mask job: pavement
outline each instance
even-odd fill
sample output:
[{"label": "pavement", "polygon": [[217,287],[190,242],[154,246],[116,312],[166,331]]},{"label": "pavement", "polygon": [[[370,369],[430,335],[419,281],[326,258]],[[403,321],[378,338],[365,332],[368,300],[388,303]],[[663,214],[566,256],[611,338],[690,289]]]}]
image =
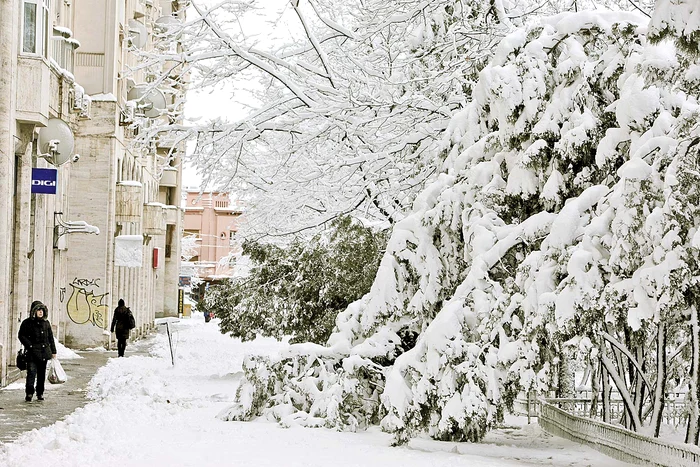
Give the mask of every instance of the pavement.
[{"label": "pavement", "polygon": [[[61,364],[68,376],[68,380],[62,384],[51,384],[47,381],[45,385],[44,401],[37,401],[35,397],[32,402],[25,402],[24,380],[26,372],[21,372],[21,378],[4,388],[0,389],[0,444],[14,441],[22,433],[47,426],[65,418],[74,411],[88,403],[87,392],[87,385],[99,368],[107,363],[110,358],[116,358],[118,353],[114,351],[76,351],[83,358],[77,359],[61,360]],[[147,355],[151,339],[147,337],[136,342],[129,342],[126,351],[127,358],[131,355]]]}]

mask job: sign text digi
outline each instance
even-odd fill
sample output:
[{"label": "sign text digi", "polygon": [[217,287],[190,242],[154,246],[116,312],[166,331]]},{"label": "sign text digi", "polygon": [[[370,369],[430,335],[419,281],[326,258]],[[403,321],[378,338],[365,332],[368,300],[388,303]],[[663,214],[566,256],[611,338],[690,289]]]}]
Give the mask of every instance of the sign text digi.
[{"label": "sign text digi", "polygon": [[58,170],[53,168],[32,168],[31,187],[31,193],[44,194],[56,194],[57,188],[57,174]]}]

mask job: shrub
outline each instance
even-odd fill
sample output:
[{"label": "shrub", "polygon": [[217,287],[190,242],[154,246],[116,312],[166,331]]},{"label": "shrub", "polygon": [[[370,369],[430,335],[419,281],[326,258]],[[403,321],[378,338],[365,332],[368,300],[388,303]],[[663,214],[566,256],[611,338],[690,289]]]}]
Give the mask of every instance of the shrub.
[{"label": "shrub", "polygon": [[355,222],[348,216],[334,222],[327,231],[318,234],[309,241],[294,240],[287,248],[250,241],[243,244],[243,252],[251,258],[251,273],[246,278],[236,278],[210,289],[199,309],[214,312],[221,320],[221,331],[244,340],[254,339],[258,334],[279,338],[292,335],[292,342],[325,343],[332,332],[337,314],[370,290],[386,241],[385,233],[374,231]]}]

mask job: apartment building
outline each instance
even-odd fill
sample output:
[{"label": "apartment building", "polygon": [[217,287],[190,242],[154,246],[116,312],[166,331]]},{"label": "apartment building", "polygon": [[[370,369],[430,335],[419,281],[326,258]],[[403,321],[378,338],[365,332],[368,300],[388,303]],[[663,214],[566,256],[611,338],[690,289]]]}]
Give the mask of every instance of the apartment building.
[{"label": "apartment building", "polygon": [[[182,275],[186,278],[193,274],[202,280],[200,287],[205,287],[222,279],[230,277],[234,274],[236,266],[235,262],[240,255],[241,246],[236,238],[236,234],[243,210],[232,202],[229,193],[223,192],[207,192],[201,193],[197,190],[187,190],[184,202],[184,235],[192,244],[186,262],[182,263],[183,270]],[[192,292],[196,300],[202,291],[195,288]]]},{"label": "apartment building", "polygon": [[[154,48],[154,30],[161,21],[170,24],[182,20],[185,6],[176,1],[138,0],[13,0],[0,3],[0,243],[0,387],[19,377],[13,363],[20,344],[15,336],[32,300],[40,300],[47,304],[54,333],[61,343],[76,349],[111,345],[108,331],[112,312],[119,298],[125,299],[137,318],[136,336],[153,330],[155,316],[177,315],[179,256],[183,213],[179,205],[181,177],[179,159],[184,148],[160,140],[141,147],[133,144],[138,133],[149,126],[173,123],[173,104],[184,97],[182,85],[159,90],[147,84],[159,70],[131,71],[138,62],[138,49]],[[182,47],[176,40],[169,47]]]}]

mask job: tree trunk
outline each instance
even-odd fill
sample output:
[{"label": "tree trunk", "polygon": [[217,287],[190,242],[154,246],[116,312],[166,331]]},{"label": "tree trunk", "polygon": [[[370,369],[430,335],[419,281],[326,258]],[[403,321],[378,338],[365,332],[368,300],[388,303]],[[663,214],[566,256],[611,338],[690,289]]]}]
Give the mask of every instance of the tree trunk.
[{"label": "tree trunk", "polygon": [[667,330],[665,322],[661,321],[658,326],[657,341],[657,354],[656,358],[657,366],[656,370],[657,376],[653,405],[653,412],[651,422],[654,432],[654,437],[658,437],[660,430],[665,401],[665,392],[667,376],[667,357],[666,352]]},{"label": "tree trunk", "polygon": [[627,383],[623,377],[623,376],[616,372],[614,364],[604,353],[601,356],[601,360],[608,371],[623,400],[625,411],[625,420],[627,420],[631,430],[638,431],[642,426],[641,421],[636,411],[636,408],[628,389]]},{"label": "tree trunk", "polygon": [[590,418],[597,418],[597,409],[600,390],[600,382],[601,376],[600,365],[597,361],[596,363],[591,363],[592,368],[591,381],[591,395]]},{"label": "tree trunk", "polygon": [[[631,378],[633,375],[634,387],[634,401],[638,416],[643,421],[643,408],[645,396],[645,390],[644,381],[641,375],[636,370],[630,361],[628,367]],[[644,348],[641,346],[636,346],[636,361],[642,365],[642,369],[644,369]]]},{"label": "tree trunk", "polygon": [[610,377],[605,367],[602,363],[602,358],[601,360],[600,369],[602,381],[603,395],[603,421],[606,423],[611,423],[610,404],[610,394],[611,388],[609,382]]},{"label": "tree trunk", "polygon": [[[622,351],[616,346],[611,345],[613,360],[608,360],[603,352],[601,361],[608,367],[609,376],[613,378],[615,385],[620,390],[621,380],[626,390],[631,387],[630,381],[628,381],[625,362]],[[627,403],[624,403],[628,410],[623,410],[621,417],[620,422],[626,429],[632,429],[632,422],[628,414],[630,408]],[[608,334],[612,336],[619,341],[615,335],[611,325],[607,323]],[[629,349],[629,340],[627,334],[627,330],[625,329],[625,335],[624,346]]]},{"label": "tree trunk", "polygon": [[568,349],[562,348],[560,354],[560,358],[558,368],[558,379],[559,381],[557,398],[569,398],[574,397],[575,393],[574,390],[575,380],[575,376],[570,366],[570,357]]},{"label": "tree trunk", "polygon": [[698,429],[700,413],[700,408],[698,404],[699,396],[698,390],[700,385],[698,384],[700,376],[700,326],[698,322],[698,311],[694,306],[691,307],[690,326],[690,339],[692,348],[692,352],[688,394],[689,400],[689,417],[685,440],[686,444],[698,444]]},{"label": "tree trunk", "polygon": [[[625,361],[622,353],[619,348],[614,347],[613,349],[615,358],[614,362],[618,370],[618,373],[626,389],[628,390],[632,406],[626,403],[625,404],[626,410],[622,413],[621,422],[627,429],[634,430],[630,412],[632,411],[636,411],[636,402],[634,394],[635,387],[634,384],[635,373],[629,371],[630,363],[629,359]],[[623,330],[624,332],[624,344],[628,351],[631,347],[630,343],[630,332],[629,327],[625,326]],[[620,384],[615,381],[619,381],[614,378],[613,380],[617,386]]]},{"label": "tree trunk", "polygon": [[574,388],[575,395],[579,393],[579,387],[585,387],[586,383],[588,382],[591,375],[592,370],[590,360],[588,360],[581,380]]}]

